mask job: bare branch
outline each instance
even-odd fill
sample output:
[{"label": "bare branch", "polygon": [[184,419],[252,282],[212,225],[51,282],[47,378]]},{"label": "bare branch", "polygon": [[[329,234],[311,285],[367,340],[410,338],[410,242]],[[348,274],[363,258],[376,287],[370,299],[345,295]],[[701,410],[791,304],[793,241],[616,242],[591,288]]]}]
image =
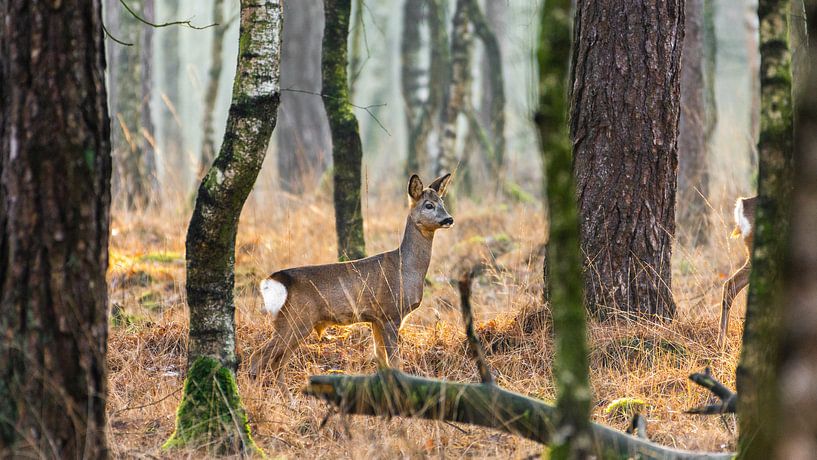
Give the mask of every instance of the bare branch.
[{"label": "bare branch", "polygon": [[191,20],[181,21],[174,21],[158,24],[147,20],[141,17],[123,0],[119,0],[120,4],[136,19],[146,25],[156,28],[166,27],[176,25],[188,27],[192,29],[199,30],[207,29],[208,28],[217,26],[219,25],[215,23],[204,26],[196,26],[192,24]]},{"label": "bare branch", "polygon": [[711,415],[716,414],[735,413],[737,404],[737,394],[729,389],[713,377],[710,369],[708,366],[703,373],[694,373],[688,377],[695,383],[707,389],[721,400],[721,404],[713,404],[696,407],[690,409],[686,412],[690,414]]}]

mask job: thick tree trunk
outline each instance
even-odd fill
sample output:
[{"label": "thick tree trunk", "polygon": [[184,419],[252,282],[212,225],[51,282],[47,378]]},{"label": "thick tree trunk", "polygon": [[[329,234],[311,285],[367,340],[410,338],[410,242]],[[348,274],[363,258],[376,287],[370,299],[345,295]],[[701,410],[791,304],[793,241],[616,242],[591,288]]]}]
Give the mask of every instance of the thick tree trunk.
[{"label": "thick tree trunk", "polygon": [[[442,114],[441,133],[439,141],[439,151],[435,171],[437,176],[457,170],[458,166],[458,161],[455,148],[457,137],[457,121],[460,114],[471,105],[469,91],[471,87],[471,62],[473,43],[473,35],[470,29],[468,0],[457,0],[455,12],[452,21],[451,44],[451,76],[445,106]],[[447,196],[450,208],[454,206],[456,183],[448,188]]]},{"label": "thick tree trunk", "polygon": [[[164,446],[207,447],[210,451],[233,452],[254,448],[235,384],[234,373],[236,368],[234,298],[235,240],[240,213],[260,170],[276,120],[280,93],[279,87],[282,22],[281,0],[242,0],[237,69],[224,139],[219,154],[200,185],[186,240],[187,278],[186,283],[187,299],[190,310],[190,326],[188,352],[188,375],[176,422],[176,432]],[[208,414],[208,424],[202,424],[201,414]]]},{"label": "thick tree trunk", "polygon": [[0,32],[0,100],[4,101],[0,110],[0,331],[0,458],[107,458],[105,427],[107,311],[107,275],[111,169],[110,132],[104,76],[105,65],[101,1],[67,0],[58,4],[10,0],[0,6],[5,23]]},{"label": "thick tree trunk", "polygon": [[[151,195],[156,179],[156,165],[155,154],[152,144],[152,127],[149,96],[144,91],[149,90],[152,77],[149,55],[152,55],[152,33],[117,1],[109,2],[106,15],[111,19],[110,23],[119,24],[118,30],[114,31],[118,38],[135,46],[109,46],[111,99],[112,123],[112,143],[115,174],[114,198],[117,203],[121,201],[129,209],[143,208],[151,203]],[[149,18],[152,8],[152,0],[128,1],[128,6],[140,17]]]},{"label": "thick tree trunk", "polygon": [[332,136],[335,219],[338,244],[338,256],[340,260],[353,260],[365,257],[365,247],[361,199],[361,176],[362,148],[357,120],[350,105],[347,72],[347,45],[351,5],[349,0],[324,0],[325,25],[322,50],[323,98]]},{"label": "thick tree trunk", "polygon": [[812,39],[804,60],[811,59],[811,67],[804,65],[803,79],[798,88],[794,157],[794,186],[790,232],[783,318],[784,335],[782,334],[779,387],[780,406],[779,414],[787,414],[779,419],[781,424],[777,441],[778,459],[808,459],[817,451],[817,401],[814,397],[814,389],[817,385],[817,290],[817,253],[814,242],[814,230],[817,226],[817,67],[817,42],[817,2],[811,2],[810,9],[807,13],[809,35]]},{"label": "thick tree trunk", "polygon": [[200,161],[198,178],[200,179],[211,165],[215,156],[214,126],[215,106],[217,99],[222,70],[222,51],[224,38],[228,25],[224,23],[224,0],[215,0],[213,4],[213,23],[218,24],[213,29],[213,33],[211,45],[211,63],[209,71],[207,88],[205,92],[204,117],[203,124],[204,136]]},{"label": "thick tree trunk", "polygon": [[538,58],[539,82],[539,105],[535,118],[540,138],[546,189],[549,229],[547,255],[550,260],[546,265],[546,281],[548,285],[556,348],[554,368],[557,388],[557,404],[556,431],[565,435],[556,441],[560,445],[550,453],[555,458],[588,458],[593,449],[590,425],[591,389],[589,384],[588,355],[586,340],[586,320],[582,289],[582,259],[579,241],[579,227],[575,185],[572,167],[572,153],[566,143],[567,95],[565,90],[570,44],[570,0],[548,0],[541,10]]},{"label": "thick tree trunk", "polygon": [[706,106],[704,50],[704,0],[686,0],[685,26],[681,73],[681,107],[678,138],[678,180],[676,218],[679,240],[683,245],[705,246],[708,241],[708,154],[706,134]]},{"label": "thick tree trunk", "polygon": [[758,202],[754,229],[754,245],[741,359],[737,372],[737,388],[740,399],[738,407],[740,427],[739,458],[766,458],[773,452],[775,437],[779,426],[776,412],[778,396],[776,392],[779,350],[780,305],[783,293],[783,271],[786,264],[786,253],[791,205],[793,164],[792,142],[791,55],[789,44],[789,30],[787,17],[790,5],[788,0],[761,0],[759,6],[761,65],[761,128],[758,146]]},{"label": "thick tree trunk", "polygon": [[683,32],[683,0],[641,1],[596,1],[578,0],[574,35],[571,134],[574,147],[574,165],[579,196],[582,247],[585,258],[585,290],[588,308],[598,318],[607,318],[621,314],[668,318],[674,317],[676,308],[671,291],[671,246],[675,231],[674,217],[677,158],[676,145],[680,95],[679,89]]},{"label": "thick tree trunk", "polygon": [[326,121],[323,103],[319,95],[321,84],[321,39],[324,23],[322,11],[322,0],[298,0],[284,2],[284,14],[287,19],[287,25],[284,30],[281,72],[281,83],[282,93],[279,125],[276,131],[277,143],[277,161],[280,186],[285,190],[294,193],[302,193],[314,185],[313,179],[322,174],[328,165],[332,146],[329,127]]}]

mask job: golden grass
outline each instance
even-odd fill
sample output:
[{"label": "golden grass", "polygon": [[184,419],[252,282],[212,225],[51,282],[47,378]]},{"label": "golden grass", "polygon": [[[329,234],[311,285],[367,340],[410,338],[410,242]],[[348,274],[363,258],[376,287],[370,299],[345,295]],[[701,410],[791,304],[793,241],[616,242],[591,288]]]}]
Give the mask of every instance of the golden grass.
[{"label": "golden grass", "polygon": [[[460,199],[455,228],[437,233],[429,278],[432,282],[421,307],[406,320],[399,343],[406,372],[459,381],[477,381],[475,365],[466,357],[455,289],[449,282],[461,267],[481,260],[492,267],[475,282],[473,303],[482,336],[490,342],[488,359],[500,386],[550,401],[555,397],[551,373],[552,339],[547,330],[528,334],[514,318],[538,305],[542,286],[540,250],[544,233],[541,207],[529,205],[474,204]],[[735,306],[726,351],[716,349],[721,282],[743,257],[739,242],[726,240],[730,229],[721,220],[712,233],[713,244],[695,250],[675,249],[673,285],[679,309],[677,320],[667,326],[631,323],[589,324],[591,376],[595,399],[594,420],[623,430],[627,421],[603,415],[605,406],[621,397],[639,398],[645,402],[650,437],[657,442],[685,449],[717,451],[735,449],[736,433],[734,417],[686,416],[684,409],[707,402],[709,395],[689,382],[686,376],[709,365],[720,380],[733,388],[742,323],[744,294]],[[172,433],[186,363],[187,313],[184,304],[184,238],[188,216],[181,213],[161,212],[151,216],[115,212],[111,243],[110,300],[131,322],[111,328],[109,346],[109,438],[115,457],[163,456],[160,446]],[[365,373],[373,371],[370,331],[364,324],[345,328],[331,328],[320,339],[314,333],[295,355],[285,374],[299,404],[292,410],[277,394],[268,375],[252,381],[241,367],[237,380],[257,442],[270,455],[292,458],[494,457],[519,458],[538,453],[542,447],[517,437],[480,428],[419,420],[332,416],[321,429],[328,407],[296,393],[308,374],[332,372]],[[236,307],[239,355],[244,359],[270,335],[271,321],[260,312],[256,282],[271,271],[289,266],[334,261],[335,245],[332,204],[317,198],[300,199],[281,194],[264,206],[251,201],[242,218],[237,247]],[[371,253],[389,249],[398,244],[405,220],[403,201],[369,198],[366,205],[367,250]]]}]

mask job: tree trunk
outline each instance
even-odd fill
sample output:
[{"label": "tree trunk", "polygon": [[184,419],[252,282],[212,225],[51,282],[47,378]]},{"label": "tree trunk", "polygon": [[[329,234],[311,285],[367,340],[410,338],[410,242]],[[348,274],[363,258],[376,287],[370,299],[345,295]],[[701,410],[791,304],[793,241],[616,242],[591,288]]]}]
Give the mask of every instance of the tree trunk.
[{"label": "tree trunk", "polygon": [[550,452],[554,458],[588,458],[593,450],[590,426],[591,394],[589,379],[585,308],[583,303],[581,278],[582,262],[579,241],[579,226],[571,151],[566,142],[567,95],[565,89],[570,46],[570,0],[548,0],[541,10],[538,58],[539,82],[539,106],[534,120],[539,131],[546,189],[549,229],[547,256],[551,262],[546,264],[545,280],[548,284],[556,348],[554,368],[557,390],[557,410],[556,431],[563,434],[563,439],[556,440],[560,445]]},{"label": "tree trunk", "polygon": [[[443,134],[442,129],[449,88],[452,76],[452,70],[451,53],[447,28],[447,0],[429,0],[426,4],[428,9],[430,52],[428,98],[427,109],[425,114],[428,118],[427,123],[432,125],[432,130],[436,136],[436,147],[439,148]],[[430,174],[435,172],[440,153],[438,149]]]},{"label": "tree trunk", "polygon": [[676,309],[671,290],[671,245],[675,230],[674,219],[677,154],[676,147],[680,94],[680,74],[683,33],[683,2],[679,0],[660,0],[656,2],[607,0],[594,2],[578,0],[574,36],[571,129],[574,152],[574,166],[579,194],[582,250],[585,256],[585,291],[588,309],[596,316],[603,319],[624,314],[671,319]]},{"label": "tree trunk", "polygon": [[362,70],[362,38],[365,26],[363,16],[364,7],[363,0],[354,0],[354,4],[352,10],[352,23],[350,33],[351,47],[349,53],[349,63],[348,70],[350,74],[349,81],[349,88],[350,100],[354,101],[357,87],[357,82],[359,75]]},{"label": "tree trunk", "polygon": [[186,287],[190,316],[188,355],[188,372],[184,392],[177,416],[175,432],[164,447],[206,447],[221,454],[255,449],[237,391],[234,375],[237,364],[235,349],[234,285],[235,243],[238,221],[244,203],[259,173],[276,120],[280,91],[279,87],[282,15],[281,0],[242,0],[237,69],[224,139],[219,153],[200,185],[186,240],[187,278]]},{"label": "tree trunk", "polygon": [[108,243],[111,175],[110,132],[104,74],[105,64],[101,1],[66,0],[58,4],[10,0],[0,6],[6,24],[0,30],[0,100],[4,101],[0,109],[0,326],[0,458],[107,458],[105,404],[107,389],[106,360]]},{"label": "tree trunk", "polygon": [[[424,17],[423,12],[424,0],[406,0],[403,9],[403,27],[401,39],[401,91],[405,107],[406,119],[406,128],[408,136],[406,170],[407,176],[416,173],[422,173],[426,162],[426,149],[427,137],[431,127],[429,118],[423,115],[427,109],[420,93],[424,86],[423,77],[428,76],[424,73],[420,63],[421,39],[421,25]],[[429,77],[428,86],[432,84]]]},{"label": "tree trunk", "polygon": [[325,118],[323,103],[319,95],[321,84],[321,38],[324,22],[322,11],[322,0],[297,0],[284,2],[284,14],[287,19],[287,25],[284,30],[281,72],[281,86],[284,90],[282,94],[279,126],[277,130],[277,161],[280,186],[285,190],[294,193],[303,193],[314,185],[313,180],[326,169],[332,146],[329,128]]},{"label": "tree trunk", "polygon": [[779,419],[781,424],[776,442],[778,458],[787,459],[808,459],[817,451],[817,401],[814,397],[814,389],[817,384],[817,297],[817,254],[814,243],[814,230],[817,226],[817,134],[817,70],[814,66],[817,61],[817,45],[814,40],[817,35],[817,2],[811,2],[810,9],[807,13],[808,36],[812,37],[810,45],[803,44],[809,51],[803,60],[811,60],[811,67],[803,65],[803,79],[798,87],[794,156],[794,186],[786,276],[785,299],[783,305],[783,326],[778,393],[780,400],[779,414],[787,414]]},{"label": "tree trunk", "polygon": [[[473,45],[473,37],[469,25],[468,15],[469,11],[468,0],[457,0],[455,12],[452,20],[451,49],[451,76],[445,106],[443,111],[441,127],[442,131],[439,141],[439,151],[435,173],[437,176],[456,171],[458,167],[458,161],[455,148],[457,139],[457,123],[459,115],[470,105],[471,71],[471,57]],[[456,184],[448,188],[447,196],[449,203],[449,208],[453,208],[456,188]]]},{"label": "tree trunk", "polygon": [[761,61],[761,128],[758,146],[758,202],[754,227],[754,245],[741,358],[737,371],[737,388],[740,398],[738,406],[740,427],[739,458],[766,458],[773,452],[775,436],[778,429],[776,382],[779,347],[780,305],[783,292],[783,270],[786,264],[786,247],[791,206],[793,164],[792,141],[791,61],[788,20],[789,0],[761,0],[758,10],[761,34],[760,39]]},{"label": "tree trunk", "polygon": [[349,99],[349,90],[347,74],[347,46],[351,0],[324,0],[324,13],[325,23],[322,52],[323,98],[332,136],[335,218],[338,243],[338,256],[340,260],[353,260],[365,257],[365,247],[361,199],[361,174],[362,148],[357,120],[353,112]]},{"label": "tree trunk", "polygon": [[[162,152],[167,161],[167,165],[174,171],[186,171],[190,169],[184,154],[184,141],[180,118],[177,111],[182,102],[179,90],[179,77],[181,73],[179,45],[180,37],[179,27],[164,27],[156,31],[157,42],[162,56],[159,69],[162,75],[161,80],[160,96],[162,101],[159,113],[159,124],[162,135]],[[163,21],[171,21],[178,20],[179,0],[165,0],[161,3],[164,13]],[[181,190],[187,190],[187,175],[179,173],[173,176]],[[119,46],[113,43],[109,46]]]},{"label": "tree trunk", "polygon": [[224,0],[215,0],[213,6],[213,22],[218,25],[214,27],[211,45],[211,63],[209,71],[207,88],[205,94],[204,115],[203,126],[204,136],[200,161],[198,178],[200,179],[211,165],[215,156],[214,126],[215,106],[217,99],[222,70],[222,51],[224,38],[228,25],[224,23]]},{"label": "tree trunk", "polygon": [[[150,89],[151,73],[150,61],[152,54],[152,33],[147,32],[148,27],[139,21],[117,1],[111,0],[106,14],[111,19],[110,23],[119,25],[118,30],[112,31],[120,39],[134,46],[111,45],[109,49],[111,66],[109,72],[112,96],[111,103],[113,118],[112,143],[115,174],[114,198],[116,202],[122,201],[128,209],[139,209],[151,204],[151,195],[156,179],[155,153],[152,144],[152,127],[149,96],[144,91]],[[128,2],[128,6],[140,17],[147,17],[152,7],[152,0],[138,0]]]},{"label": "tree trunk", "polygon": [[747,57],[750,77],[750,89],[751,95],[749,136],[747,150],[750,162],[749,169],[753,175],[757,170],[758,152],[756,151],[760,129],[760,114],[761,110],[760,93],[760,66],[758,36],[759,30],[757,10],[757,1],[747,4],[745,16],[746,42]]},{"label": "tree trunk", "polygon": [[[488,133],[493,141],[488,154],[488,161],[492,176],[500,180],[504,175],[503,171],[505,150],[505,137],[504,133],[505,123],[505,98],[502,57],[498,39],[487,19],[481,10],[477,0],[469,0],[469,18],[474,28],[474,33],[484,45],[487,72],[484,77],[487,81],[487,89],[486,93],[490,93],[489,105],[480,108],[489,114]],[[472,104],[469,110],[474,111]]]},{"label": "tree trunk", "polygon": [[676,219],[679,230],[678,234],[680,242],[685,245],[704,246],[708,241],[708,153],[706,135],[706,107],[704,49],[704,0],[686,0],[685,27],[681,74],[681,106],[678,139],[678,181]]}]

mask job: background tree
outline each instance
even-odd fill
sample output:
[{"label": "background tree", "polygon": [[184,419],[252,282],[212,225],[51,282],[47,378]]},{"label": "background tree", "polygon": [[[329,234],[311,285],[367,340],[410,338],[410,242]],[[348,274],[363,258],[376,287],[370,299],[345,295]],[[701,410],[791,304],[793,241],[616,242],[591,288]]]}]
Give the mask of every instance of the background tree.
[{"label": "background tree", "polygon": [[565,88],[570,46],[570,0],[548,0],[543,6],[540,18],[538,58],[539,83],[539,105],[534,119],[540,135],[546,189],[549,230],[547,244],[549,260],[545,268],[546,285],[549,293],[556,349],[554,367],[557,390],[557,431],[565,438],[556,440],[558,445],[550,454],[555,458],[587,458],[592,452],[592,439],[590,427],[591,395],[589,379],[585,308],[582,296],[582,260],[579,242],[579,227],[571,149],[567,143],[567,95]]},{"label": "background tree", "polygon": [[[165,27],[156,30],[155,34],[161,56],[157,72],[161,77],[158,87],[160,92],[159,96],[162,101],[158,113],[161,136],[161,150],[167,160],[167,164],[175,171],[185,171],[187,167],[183,151],[184,147],[183,132],[178,110],[181,101],[180,96],[179,85],[181,70],[181,56],[179,52],[180,34],[180,27]],[[164,12],[164,17],[169,21],[178,19],[179,0],[164,0],[160,3]],[[180,174],[175,176],[181,188],[187,190],[187,183],[184,176]]]},{"label": "background tree", "polygon": [[109,0],[106,12],[108,28],[121,40],[132,44],[132,46],[117,45],[108,47],[110,104],[113,119],[112,142],[114,165],[114,197],[120,196],[127,208],[142,208],[150,204],[150,195],[157,185],[157,177],[150,98],[152,79],[152,28],[139,21],[135,16],[151,19],[153,10],[153,0],[138,0],[126,2],[130,11],[117,0]]},{"label": "background tree", "polygon": [[582,250],[585,256],[585,292],[588,309],[598,317],[605,318],[621,313],[673,318],[676,309],[671,290],[671,245],[675,229],[674,218],[677,157],[676,147],[680,94],[680,75],[683,32],[683,2],[679,0],[661,0],[656,2],[603,0],[594,2],[579,0],[576,6],[570,129],[574,150],[574,165],[579,193]]},{"label": "background tree", "polygon": [[347,74],[347,46],[351,5],[351,0],[324,0],[324,13],[325,23],[322,50],[323,100],[330,127],[332,138],[335,219],[338,242],[338,256],[340,260],[354,260],[365,256],[365,247],[361,198],[361,175],[362,147],[357,120],[353,112],[349,97],[349,84]]},{"label": "background tree", "polygon": [[[777,457],[786,459],[807,458],[817,451],[817,404],[813,395],[817,376],[817,327],[817,296],[813,295],[817,287],[817,254],[814,243],[814,229],[817,225],[817,47],[813,38],[807,48],[802,82],[798,87],[794,152],[794,182],[788,252],[785,267],[786,277],[782,317],[785,333],[781,335],[781,351],[779,373],[780,414],[787,414],[780,419],[777,443]],[[808,36],[817,38],[817,2],[811,1],[807,12]]]},{"label": "background tree", "polygon": [[683,229],[678,234],[682,244],[706,245],[708,241],[708,163],[707,114],[706,44],[704,0],[687,0],[685,11],[685,26],[681,73],[681,105],[678,140],[678,180],[676,222]]},{"label": "background tree", "polygon": [[187,277],[186,287],[190,316],[187,377],[177,415],[175,432],[164,447],[205,447],[219,453],[232,453],[255,449],[235,382],[236,353],[234,290],[235,280],[235,243],[239,215],[260,170],[276,120],[279,98],[282,7],[280,0],[242,0],[238,60],[232,100],[223,142],[219,153],[200,185],[186,240]]},{"label": "background tree", "polygon": [[222,62],[224,36],[228,26],[224,20],[224,0],[214,0],[213,5],[213,30],[211,46],[211,62],[208,77],[207,88],[205,92],[205,97],[203,127],[204,135],[199,169],[201,178],[213,160],[215,155],[214,126],[215,106],[223,67]]},{"label": "background tree", "polygon": [[780,318],[783,272],[786,262],[786,236],[789,232],[789,219],[791,207],[793,164],[792,141],[791,58],[788,19],[790,4],[788,0],[761,0],[759,4],[760,42],[761,125],[758,146],[758,202],[754,230],[754,244],[741,359],[737,371],[737,389],[740,396],[739,407],[740,436],[738,453],[740,458],[766,458],[774,449],[774,440],[780,424],[768,422],[776,419],[777,395],[771,389],[776,388]]},{"label": "background tree", "polygon": [[280,186],[287,192],[302,193],[312,185],[314,176],[322,174],[328,165],[329,153],[332,147],[329,127],[325,119],[323,101],[314,93],[320,93],[321,81],[321,36],[324,29],[324,18],[322,12],[322,0],[284,1],[284,12],[287,22],[284,32],[281,72],[281,88],[288,91],[282,91],[280,117],[276,133],[278,174]]},{"label": "background tree", "polygon": [[0,240],[0,401],[0,457],[101,458],[107,457],[105,403],[107,391],[106,352],[107,328],[107,283],[111,164],[110,131],[104,77],[105,64],[101,1],[69,0],[56,4],[16,0],[3,2],[0,11],[6,22],[0,30],[0,54],[4,57],[0,70]]},{"label": "background tree", "polygon": [[404,102],[406,117],[406,127],[408,135],[406,175],[423,172],[422,168],[427,161],[426,154],[428,135],[431,129],[430,118],[424,115],[427,109],[420,93],[424,86],[424,78],[429,80],[427,85],[431,85],[430,79],[421,66],[421,51],[422,47],[421,30],[425,14],[424,7],[426,2],[422,0],[406,0],[403,9],[403,27],[401,39],[401,92]]}]

